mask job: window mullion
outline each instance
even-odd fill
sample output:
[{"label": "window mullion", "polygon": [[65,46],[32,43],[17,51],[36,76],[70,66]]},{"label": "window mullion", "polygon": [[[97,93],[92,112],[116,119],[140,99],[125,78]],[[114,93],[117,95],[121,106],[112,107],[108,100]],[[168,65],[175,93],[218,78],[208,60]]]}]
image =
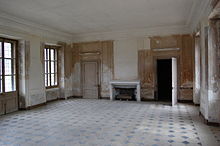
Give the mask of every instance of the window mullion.
[{"label": "window mullion", "polygon": [[54,53],[53,57],[54,55],[54,80],[53,78],[54,82],[53,84],[55,85],[55,81],[56,75],[55,77],[56,65],[55,61],[56,57],[55,59],[55,52],[56,54],[55,50],[56,52],[55,48],[53,53]]},{"label": "window mullion", "polygon": [[50,87],[51,85],[51,51],[50,50],[52,49],[49,49],[49,70],[50,82]]},{"label": "window mullion", "polygon": [[13,60],[14,54],[14,44],[11,44],[11,57],[12,55],[11,64],[11,71],[12,75],[11,78],[12,86],[13,92],[15,88],[13,87],[15,86],[14,81],[14,58]]},{"label": "window mullion", "polygon": [[47,77],[46,82],[46,86],[48,86],[48,49],[46,47],[46,59],[45,57],[46,65],[46,79]]},{"label": "window mullion", "polygon": [[2,53],[2,91],[4,94],[5,90],[5,66],[4,61],[5,63],[4,52],[4,39],[2,42],[2,51],[1,49]]}]

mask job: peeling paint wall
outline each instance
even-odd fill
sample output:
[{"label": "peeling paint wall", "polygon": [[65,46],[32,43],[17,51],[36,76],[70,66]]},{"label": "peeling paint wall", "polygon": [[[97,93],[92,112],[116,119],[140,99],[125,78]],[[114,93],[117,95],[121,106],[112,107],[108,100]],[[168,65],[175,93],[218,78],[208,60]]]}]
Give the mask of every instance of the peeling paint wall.
[{"label": "peeling paint wall", "polygon": [[[11,30],[6,30],[0,29],[1,38],[2,37],[11,38],[15,39],[19,41],[18,46],[18,62],[19,86],[19,108],[27,108],[31,106],[33,106],[44,103],[48,100],[53,100],[51,99],[57,98],[57,94],[58,92],[61,96],[61,91],[59,88],[55,91],[47,91],[44,84],[44,57],[43,55],[44,43],[57,44],[60,40],[56,40],[37,36],[24,33],[18,32]],[[6,35],[3,34],[8,34]]]},{"label": "peeling paint wall", "polygon": [[138,79],[138,40],[136,39],[127,39],[123,40],[118,40],[114,41],[114,68],[115,66],[114,75],[114,79],[119,80],[133,80]]},{"label": "peeling paint wall", "polygon": [[[113,42],[111,41],[96,41],[98,42],[93,42],[77,43],[73,44],[73,56],[72,60],[73,64],[72,75],[72,82],[73,92],[74,96],[82,96],[82,91],[81,72],[81,61],[97,60],[100,62],[99,69],[100,71],[99,76],[100,92],[100,96],[103,97],[109,97],[109,81],[112,80],[113,76],[113,69],[114,71],[113,64]],[[86,54],[88,53],[92,53],[92,55],[90,54]]]},{"label": "peeling paint wall", "polygon": [[207,120],[208,118],[208,86],[208,29],[206,23],[202,23],[201,26],[201,80],[200,101],[200,111],[204,116]]},{"label": "peeling paint wall", "polygon": [[[153,99],[156,95],[157,89],[156,84],[156,62],[155,62],[157,58],[161,59],[165,59],[173,57],[176,57],[178,60],[178,69],[179,75],[178,73],[179,100],[192,100],[193,98],[193,77],[194,53],[193,55],[194,49],[194,41],[193,36],[189,35],[174,35],[170,36],[165,36],[161,37],[159,36],[150,38],[151,40],[150,42],[151,50],[139,50],[138,55],[139,63],[138,61],[139,71],[139,77],[141,81],[142,97],[144,99]],[[169,50],[173,48],[175,49],[173,50]],[[162,50],[164,49],[169,49],[167,50]]]},{"label": "peeling paint wall", "polygon": [[201,113],[207,121],[208,122],[220,123],[220,86],[219,88],[220,82],[220,48],[219,44],[220,40],[219,41],[220,35],[220,20],[219,22],[220,14],[220,4],[219,0],[213,0],[212,2],[212,6],[213,10],[209,16],[205,16],[201,18],[199,27],[200,33],[200,37],[201,65],[200,74],[201,78],[200,95],[200,111]]},{"label": "peeling paint wall", "polygon": [[141,98],[144,99],[154,99],[154,91],[155,89],[153,75],[154,77],[153,55],[153,54],[151,50],[139,50],[138,55],[138,66],[139,78],[141,82]]},{"label": "peeling paint wall", "polygon": [[193,100],[194,104],[200,104],[200,99],[201,93],[200,95],[201,89],[201,53],[200,36],[198,36],[200,35],[196,36],[195,41],[195,63],[194,68],[195,66],[194,79],[194,87]]},{"label": "peeling paint wall", "polygon": [[180,80],[180,100],[193,100],[193,87],[194,81],[193,77],[194,73],[194,39],[192,35],[182,35],[182,42],[180,60],[180,73],[181,71]]},{"label": "peeling paint wall", "polygon": [[[220,20],[211,20],[209,23],[210,27],[208,37],[209,35],[208,44],[208,88],[209,104],[208,109],[209,107],[208,114],[208,120],[212,122],[219,122],[220,124],[220,38]],[[220,6],[219,4],[219,8],[220,10]]]}]

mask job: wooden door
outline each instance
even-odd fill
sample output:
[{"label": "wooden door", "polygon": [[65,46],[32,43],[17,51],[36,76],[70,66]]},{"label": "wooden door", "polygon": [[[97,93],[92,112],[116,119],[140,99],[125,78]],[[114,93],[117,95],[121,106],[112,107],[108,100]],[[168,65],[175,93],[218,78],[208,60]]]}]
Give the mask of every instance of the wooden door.
[{"label": "wooden door", "polygon": [[177,59],[176,58],[172,58],[172,106],[176,105],[177,103]]},{"label": "wooden door", "polygon": [[18,110],[18,102],[17,83],[17,69],[16,71],[17,66],[16,59],[17,61],[16,54],[16,42],[12,40],[5,39],[1,38],[3,39],[0,39],[0,114],[4,114],[12,112]]},{"label": "wooden door", "polygon": [[82,74],[83,88],[82,86],[83,90],[83,98],[85,98],[98,99],[99,93],[99,80],[98,76],[99,72],[98,61],[89,61],[87,62],[83,62],[82,65]]}]

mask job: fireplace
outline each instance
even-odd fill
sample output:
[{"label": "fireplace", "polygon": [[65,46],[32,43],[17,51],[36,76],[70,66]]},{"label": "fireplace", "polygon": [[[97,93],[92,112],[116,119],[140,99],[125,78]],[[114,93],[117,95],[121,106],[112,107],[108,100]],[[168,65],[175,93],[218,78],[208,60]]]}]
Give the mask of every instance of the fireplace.
[{"label": "fireplace", "polygon": [[110,99],[113,100],[117,99],[126,100],[133,100],[140,101],[140,81],[121,81],[115,80],[117,81],[111,81],[110,84]]},{"label": "fireplace", "polygon": [[114,94],[116,94],[115,97],[116,100],[135,100],[136,90],[136,88],[130,88],[116,87],[115,90],[116,93]]}]

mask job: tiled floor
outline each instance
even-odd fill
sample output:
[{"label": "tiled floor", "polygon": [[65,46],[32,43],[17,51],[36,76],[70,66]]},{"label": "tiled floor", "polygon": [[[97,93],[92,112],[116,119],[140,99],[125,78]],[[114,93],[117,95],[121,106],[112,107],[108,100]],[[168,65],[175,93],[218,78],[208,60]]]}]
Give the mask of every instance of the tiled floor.
[{"label": "tiled floor", "polygon": [[216,127],[210,127],[203,124],[198,114],[198,107],[183,104],[173,107],[161,104],[150,102],[143,102],[139,103],[135,102],[125,101],[94,100],[84,99],[72,99],[70,100],[53,102],[46,106],[28,111],[20,111],[15,113],[0,117],[0,146],[9,145],[34,146],[76,146],[80,145],[97,146],[119,146],[123,145],[130,146],[166,146],[170,145],[181,146],[198,146],[202,145],[213,146],[220,146],[220,128]]}]

